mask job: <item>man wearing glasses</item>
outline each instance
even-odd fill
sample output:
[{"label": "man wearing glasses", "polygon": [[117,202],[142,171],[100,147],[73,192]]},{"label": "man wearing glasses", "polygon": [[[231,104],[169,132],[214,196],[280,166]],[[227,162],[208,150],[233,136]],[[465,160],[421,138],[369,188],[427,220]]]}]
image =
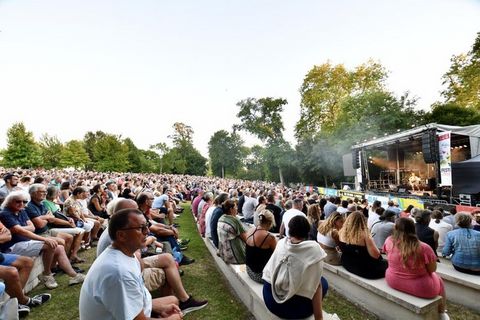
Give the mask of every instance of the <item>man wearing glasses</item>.
[{"label": "man wearing glasses", "polygon": [[116,319],[151,319],[153,313],[156,318],[174,320],[183,318],[178,299],[173,296],[169,296],[153,299],[143,283],[140,264],[135,256],[135,252],[145,246],[148,234],[148,227],[142,213],[136,209],[122,209],[112,215],[109,222],[108,233],[113,242],[93,263],[88,273],[80,293],[79,309],[81,320]]},{"label": "man wearing glasses", "polygon": [[28,217],[24,208],[28,201],[28,195],[23,191],[12,191],[6,198],[2,205],[2,209],[0,213],[0,220],[10,231],[12,235],[11,240],[0,245],[0,249],[5,252],[31,257],[35,257],[42,254],[44,271],[40,278],[48,289],[56,288],[58,285],[53,277],[51,270],[57,263],[62,270],[71,277],[69,281],[69,286],[83,282],[84,276],[75,272],[72,267],[69,261],[63,246],[58,244],[56,240],[42,237],[34,233],[35,227]]}]

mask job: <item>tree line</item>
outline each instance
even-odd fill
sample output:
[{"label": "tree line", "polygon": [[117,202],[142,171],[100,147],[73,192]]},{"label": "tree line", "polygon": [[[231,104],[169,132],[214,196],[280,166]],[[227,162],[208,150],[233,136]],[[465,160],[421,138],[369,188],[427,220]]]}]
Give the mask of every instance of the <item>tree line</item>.
[{"label": "tree line", "polygon": [[[313,67],[305,76],[299,90],[301,96],[300,117],[295,126],[296,145],[292,145],[283,138],[284,126],[281,114],[288,101],[277,97],[247,98],[237,102],[239,123],[235,124],[230,131],[222,130],[213,133],[208,143],[209,159],[204,158],[193,144],[193,130],[189,125],[179,122],[173,124],[173,134],[169,136],[173,145],[170,149],[164,141],[151,145],[147,151],[136,147],[131,139],[99,131],[86,133],[83,140],[71,140],[63,144],[56,136],[43,135],[38,142],[22,123],[15,123],[7,130],[7,148],[0,151],[1,163],[4,167],[43,168],[73,168],[99,171],[132,172],[157,172],[198,175],[208,175],[253,180],[265,180],[285,182],[300,182],[318,185],[327,185],[340,182],[343,176],[342,155],[350,152],[350,147],[359,142],[431,122],[461,126],[480,123],[480,32],[469,52],[451,57],[451,65],[442,78],[444,89],[441,94],[442,100],[431,105],[429,111],[416,110],[417,98],[410,96],[408,92],[397,98],[385,85],[388,75],[386,68],[376,61],[370,60],[350,70],[342,64],[335,65],[329,62]],[[241,132],[247,132],[257,137],[262,143],[247,148],[241,137]]]}]

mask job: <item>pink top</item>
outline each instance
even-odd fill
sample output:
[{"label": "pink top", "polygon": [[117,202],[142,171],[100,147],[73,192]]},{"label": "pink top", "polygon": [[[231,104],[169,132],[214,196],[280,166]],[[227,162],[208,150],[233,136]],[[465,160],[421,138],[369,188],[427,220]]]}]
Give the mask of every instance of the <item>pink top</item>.
[{"label": "pink top", "polygon": [[392,237],[388,237],[385,242],[383,249],[387,254],[388,258],[388,266],[385,277],[387,284],[391,287],[400,291],[405,292],[423,298],[432,298],[439,295],[443,292],[443,283],[436,273],[428,273],[425,265],[437,260],[436,257],[430,246],[426,243],[420,242],[420,255],[414,264],[413,256],[409,258],[405,268],[399,249],[393,245]]}]

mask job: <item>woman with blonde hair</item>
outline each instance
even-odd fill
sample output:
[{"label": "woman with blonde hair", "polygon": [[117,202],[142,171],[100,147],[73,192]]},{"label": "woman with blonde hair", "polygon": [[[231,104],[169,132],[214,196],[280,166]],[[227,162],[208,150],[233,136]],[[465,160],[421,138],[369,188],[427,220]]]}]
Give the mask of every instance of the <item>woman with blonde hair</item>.
[{"label": "woman with blonde hair", "polygon": [[259,283],[263,283],[262,277],[264,268],[271,256],[276,246],[277,240],[269,231],[275,224],[274,214],[269,209],[263,209],[258,216],[258,226],[252,228],[247,232],[246,247],[246,263],[247,273],[251,279]]},{"label": "woman with blonde hair", "polygon": [[342,227],[345,220],[341,214],[335,211],[329,216],[327,220],[324,221],[318,226],[317,241],[327,254],[325,262],[332,265],[341,265],[341,253],[337,249],[340,243],[339,238],[339,231]]},{"label": "woman with blonde hair", "polygon": [[380,252],[376,246],[371,236],[367,226],[366,220],[362,212],[356,210],[347,217],[343,226],[339,233],[340,242],[339,246],[342,252],[341,261],[343,266],[350,272],[362,277],[369,279],[376,279],[384,277],[387,266],[387,262],[382,259]]},{"label": "woman with blonde hair", "polygon": [[442,299],[438,309],[440,320],[448,320],[449,316],[445,312],[445,305],[446,299],[443,281],[435,272],[436,268],[436,256],[432,248],[427,244],[418,239],[414,222],[409,218],[400,218],[396,221],[393,234],[384,243],[383,250],[387,253],[389,265],[386,272],[386,281],[389,286],[397,290],[422,298],[430,299],[440,295]]}]

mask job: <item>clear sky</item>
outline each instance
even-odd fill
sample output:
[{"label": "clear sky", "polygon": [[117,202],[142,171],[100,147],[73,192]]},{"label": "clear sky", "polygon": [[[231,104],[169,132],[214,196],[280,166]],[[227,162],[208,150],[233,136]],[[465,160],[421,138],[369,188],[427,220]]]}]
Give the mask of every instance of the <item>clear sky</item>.
[{"label": "clear sky", "polygon": [[135,0],[0,0],[0,148],[6,147],[6,130],[15,122],[22,121],[38,140],[43,133],[55,135],[63,142],[73,139],[82,139],[85,132],[100,130],[131,138],[138,147],[143,148],[158,142],[167,142],[174,122],[181,121],[193,127],[195,146],[207,157],[209,137],[217,130],[229,130],[236,121],[237,102],[248,97],[281,97],[289,100],[284,112],[285,137],[293,143],[293,128],[299,117],[300,96],[298,90],[306,73],[313,67],[329,60],[352,68],[372,58],[381,62],[389,71],[388,89],[399,95],[408,90],[420,98],[418,107],[427,108],[440,98],[441,76],[449,68],[451,55],[469,51],[480,28],[480,0],[400,0],[395,1],[345,0],[331,1],[296,0],[189,1]]}]

